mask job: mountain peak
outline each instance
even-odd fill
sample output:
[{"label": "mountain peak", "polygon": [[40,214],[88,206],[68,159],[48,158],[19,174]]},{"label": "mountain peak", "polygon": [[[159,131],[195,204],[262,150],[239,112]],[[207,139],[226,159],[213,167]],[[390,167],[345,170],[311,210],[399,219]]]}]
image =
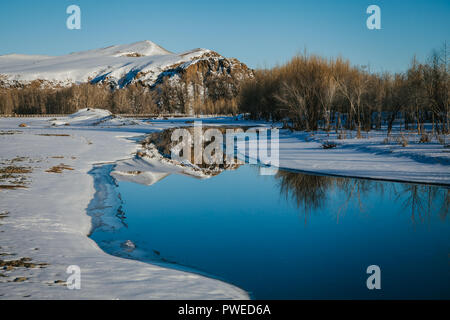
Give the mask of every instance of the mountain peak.
[{"label": "mountain peak", "polygon": [[126,55],[131,56],[141,56],[164,55],[171,54],[173,53],[165,49],[153,42],[148,40],[136,42],[134,43],[121,45],[108,48],[108,50],[114,49],[116,56]]}]

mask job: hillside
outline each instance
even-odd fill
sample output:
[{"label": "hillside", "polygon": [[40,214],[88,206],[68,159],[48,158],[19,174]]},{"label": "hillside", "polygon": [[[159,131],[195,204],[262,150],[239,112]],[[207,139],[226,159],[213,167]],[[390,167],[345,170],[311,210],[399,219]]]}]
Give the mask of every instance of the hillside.
[{"label": "hillside", "polygon": [[[196,49],[177,54],[170,52],[150,41],[144,41],[131,44],[112,46],[105,48],[74,53],[62,56],[45,56],[14,54],[0,56],[0,113],[70,113],[82,108],[106,108],[112,111],[125,113],[160,112],[203,113],[232,112],[237,108],[236,98],[242,81],[253,77],[253,71],[235,58],[226,58],[211,50],[205,49]],[[88,89],[87,84],[97,85]]]},{"label": "hillside", "polygon": [[211,50],[205,49],[195,49],[177,54],[170,52],[150,41],[142,41],[126,45],[117,45],[99,49],[73,53],[62,56],[44,56],[13,54],[0,56],[0,84],[4,87],[25,85],[37,80],[41,81],[44,85],[52,87],[57,86],[64,86],[89,82],[94,83],[107,83],[116,88],[120,88],[136,82],[149,86],[155,85],[157,81],[161,82],[162,76],[173,75],[184,71],[197,64],[207,65],[210,67],[209,72],[219,74],[233,74],[234,70],[240,76],[247,76],[252,73],[246,66],[235,59],[228,59]]}]

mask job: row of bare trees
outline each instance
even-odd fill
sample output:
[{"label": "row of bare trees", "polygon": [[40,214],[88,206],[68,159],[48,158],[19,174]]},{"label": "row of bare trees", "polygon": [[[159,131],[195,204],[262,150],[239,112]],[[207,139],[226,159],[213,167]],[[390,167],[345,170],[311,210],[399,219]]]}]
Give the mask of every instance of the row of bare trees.
[{"label": "row of bare trees", "polygon": [[150,87],[135,83],[121,89],[111,89],[107,84],[91,84],[87,83],[63,88],[49,88],[43,87],[41,82],[37,81],[19,88],[0,88],[0,114],[69,114],[83,108],[97,108],[106,109],[118,114],[160,114],[171,113],[194,114],[226,114],[237,113],[238,106],[237,99],[239,92],[239,79],[224,75],[220,75],[203,79],[201,73],[192,72],[174,81],[167,77],[154,87]]},{"label": "row of bare trees", "polygon": [[115,113],[131,113],[135,114],[156,113],[157,109],[154,97],[154,93],[139,85],[131,85],[123,89],[117,90],[111,90],[107,85],[95,85],[87,84],[75,85],[65,88],[41,88],[40,83],[31,83],[30,85],[19,88],[0,88],[0,114],[69,114],[83,108],[98,108],[107,109]]},{"label": "row of bare trees", "polygon": [[395,121],[402,121],[405,129],[414,129],[421,133],[424,129],[424,122],[431,122],[436,133],[449,133],[450,112],[449,108],[450,86],[448,49],[445,44],[441,50],[434,51],[426,63],[420,63],[414,58],[408,70],[403,73],[391,74],[387,73],[379,74],[371,73],[363,67],[352,67],[349,62],[339,58],[329,60],[313,55],[298,55],[286,64],[269,70],[260,70],[255,72],[255,77],[242,85],[239,103],[240,111],[249,113],[252,118],[276,121],[284,121],[286,126],[296,130],[316,130],[320,128],[328,131],[333,129],[337,131],[345,129],[357,130],[359,138],[362,130],[368,131],[380,127],[385,122],[390,133]]}]

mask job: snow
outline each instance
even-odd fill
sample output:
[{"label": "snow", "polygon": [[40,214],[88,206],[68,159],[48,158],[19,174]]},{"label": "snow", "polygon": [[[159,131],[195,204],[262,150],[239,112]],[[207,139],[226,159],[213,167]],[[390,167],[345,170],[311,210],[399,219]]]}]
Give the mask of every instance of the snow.
[{"label": "snow", "polygon": [[[339,139],[338,134],[331,132],[291,132],[287,130],[279,130],[279,168],[321,174],[392,181],[450,185],[450,149],[441,144],[435,139],[429,143],[419,143],[420,137],[413,133],[402,133],[397,126],[392,134],[390,140],[386,141],[386,130],[372,131],[366,134],[360,139],[355,138],[357,133],[348,131],[347,135],[353,138]],[[256,154],[257,144],[249,144],[249,155]],[[331,143],[336,144],[336,148],[326,149],[322,148],[324,143]],[[402,146],[400,138],[408,141],[407,146]],[[240,158],[245,159],[241,151]],[[242,150],[246,150],[242,144]],[[447,134],[446,140],[450,139]]]},{"label": "snow", "polygon": [[[104,179],[126,180],[151,185],[173,173],[189,175],[198,178],[209,178],[194,167],[182,166],[156,156],[151,149],[145,151],[146,156],[139,158],[134,155],[141,146],[135,142],[148,133],[174,127],[192,125],[193,120],[202,120],[205,125],[272,126],[266,123],[240,120],[231,117],[162,119],[145,121],[113,117],[107,110],[85,109],[73,115],[57,119],[39,118],[0,118],[0,162],[4,163],[16,157],[26,157],[16,165],[32,167],[33,172],[25,175],[28,181],[26,189],[0,190],[0,208],[10,213],[0,220],[0,253],[12,254],[0,257],[4,261],[28,257],[37,263],[49,263],[47,267],[30,269],[20,268],[2,272],[8,277],[0,277],[0,299],[122,299],[248,299],[248,294],[232,285],[199,275],[105,254],[88,236],[94,227],[115,229],[119,222],[116,216],[119,205],[117,192],[112,184],[103,183]],[[436,142],[421,144],[415,134],[407,134],[408,145],[403,147],[393,139],[386,144],[384,131],[372,131],[363,139],[352,138],[341,140],[333,133],[319,132],[314,134],[280,130],[280,167],[326,174],[450,185],[450,150]],[[67,280],[66,267],[77,264],[81,269],[81,290],[70,290],[54,281]],[[74,169],[56,173],[45,172],[60,163]],[[323,141],[334,141],[338,146],[333,149],[322,149]],[[15,278],[24,276],[30,279],[20,283],[12,282]],[[18,128],[21,123],[27,124],[26,128]],[[394,135],[401,136],[397,129]]]},{"label": "snow", "polygon": [[184,166],[174,163],[170,160],[163,159],[162,157],[152,157],[150,158],[145,156],[141,158],[136,158],[120,161],[117,164],[111,174],[118,181],[127,181],[149,186],[154,184],[172,174],[180,174],[198,178],[208,178],[211,176],[206,176],[201,170],[197,170],[190,166]]},{"label": "snow", "polygon": [[140,123],[140,122],[136,120],[132,120],[112,115],[112,113],[106,110],[98,109],[90,109],[86,108],[80,110],[64,119],[51,119],[49,122],[54,126],[66,126],[70,125],[83,126],[96,126],[100,125],[105,126],[115,126],[136,125]]},{"label": "snow", "polygon": [[6,59],[1,61],[7,61],[7,59],[11,59],[11,60],[19,62],[21,61],[29,63],[30,62],[36,62],[52,58],[52,56],[40,55],[34,55],[16,54],[10,54],[6,55],[2,55],[1,54],[0,59]]},{"label": "snow", "polygon": [[[384,141],[386,137],[386,131],[369,132],[368,137],[361,139],[354,138],[342,140],[338,139],[335,133],[320,132],[313,135],[306,133],[291,133],[283,129],[280,134],[280,167],[318,173],[352,177],[359,177],[395,181],[441,184],[450,185],[450,149],[435,141],[431,143],[419,143],[419,136],[411,133],[404,138],[410,141],[405,148],[393,138],[388,143]],[[332,149],[323,149],[322,144],[326,141],[337,143],[337,147]],[[401,134],[397,131],[393,135],[400,138]],[[353,132],[353,137],[357,135]]]},{"label": "snow", "polygon": [[54,85],[61,85],[65,86],[75,83],[79,84],[91,81],[96,82],[106,79],[119,86],[123,87],[140,72],[139,80],[149,84],[153,84],[161,72],[176,64],[185,63],[212,51],[205,49],[198,49],[178,54],[172,53],[149,41],[142,41],[136,43],[112,46],[105,48],[79,52],[56,57],[19,55],[15,54],[0,56],[0,75],[6,77],[5,81],[11,83],[18,81],[24,83],[28,83],[34,80],[44,80]]}]

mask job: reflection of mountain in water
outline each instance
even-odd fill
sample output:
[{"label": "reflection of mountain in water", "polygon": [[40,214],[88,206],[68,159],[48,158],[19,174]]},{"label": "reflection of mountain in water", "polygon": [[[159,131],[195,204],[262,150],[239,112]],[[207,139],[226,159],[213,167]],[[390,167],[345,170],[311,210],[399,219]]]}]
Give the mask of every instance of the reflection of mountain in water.
[{"label": "reflection of mountain in water", "polygon": [[[205,137],[205,131],[210,130],[215,130],[222,135],[225,135],[228,129],[239,130],[243,131],[249,128],[245,127],[223,126],[219,127],[215,126],[200,126],[199,138],[200,140],[201,148],[195,149],[192,140],[190,147],[190,157],[183,156],[182,151],[180,155],[187,162],[201,169],[206,173],[210,175],[215,175],[220,173],[224,170],[232,170],[237,169],[240,165],[244,164],[235,157],[230,158],[225,149],[225,138],[223,138],[222,145],[219,152],[218,157],[221,163],[217,163],[209,164],[204,161],[203,150],[215,143],[214,139],[211,141]],[[172,135],[175,130],[183,129],[190,133],[193,140],[196,137],[195,128],[191,126],[187,126],[182,128],[173,128],[167,129],[161,132],[156,132],[148,135],[142,143],[143,149],[156,148],[160,154],[166,158],[171,159],[173,149],[179,142],[188,143],[182,139],[179,141],[172,141]],[[202,159],[201,163],[196,163],[194,159]]]},{"label": "reflection of mountain in water", "polygon": [[[224,150],[222,154],[223,163],[217,164],[194,164],[194,147],[192,146],[191,159],[187,159],[180,161],[171,158],[171,150],[178,142],[172,141],[172,132],[178,128],[172,128],[150,134],[141,142],[142,149],[136,155],[133,159],[126,160],[118,162],[112,174],[117,180],[133,182],[145,185],[151,185],[172,174],[181,174],[199,178],[209,178],[219,174],[225,170],[234,170],[240,167],[243,163],[236,158],[230,159]],[[223,133],[230,127],[213,127]],[[192,134],[193,136],[193,127],[186,127]],[[203,149],[207,146],[209,142],[203,141]],[[202,127],[203,132],[212,127]]]},{"label": "reflection of mountain in water", "polygon": [[[369,198],[374,195],[390,198],[401,203],[404,211],[410,212],[412,222],[423,222],[434,213],[438,213],[442,220],[447,218],[450,204],[450,189],[443,187],[402,183],[386,182],[371,180],[318,175],[279,170],[275,176],[280,189],[280,193],[288,199],[292,199],[304,214],[306,223],[308,215],[316,213],[325,208],[335,208],[334,213],[338,221],[340,216],[345,212],[350,205],[355,205],[360,213],[365,213],[366,202],[371,202]],[[119,181],[128,181],[145,185],[152,185],[172,174],[179,174],[202,179],[211,178],[227,170],[234,170],[244,164],[236,159],[234,164],[208,164],[194,165],[192,161],[185,161],[181,162],[171,158],[171,149],[176,144],[171,138],[174,128],[165,130],[148,135],[141,143],[142,148],[133,159],[118,162],[111,174]],[[223,133],[231,127],[214,127]],[[185,127],[193,134],[193,127]],[[203,132],[211,127],[202,127]],[[332,205],[327,205],[328,201],[334,201]]]}]

